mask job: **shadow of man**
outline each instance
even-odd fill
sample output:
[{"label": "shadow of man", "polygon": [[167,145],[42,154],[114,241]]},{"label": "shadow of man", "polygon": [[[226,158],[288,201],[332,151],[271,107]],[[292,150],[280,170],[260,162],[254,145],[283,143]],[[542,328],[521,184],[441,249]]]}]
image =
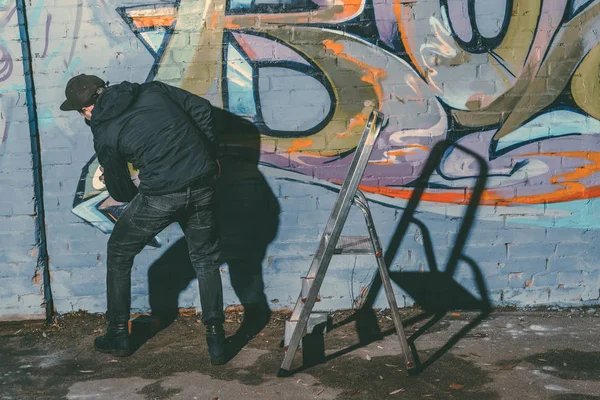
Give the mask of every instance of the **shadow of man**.
[{"label": "shadow of man", "polygon": [[[221,170],[215,203],[220,232],[222,261],[228,264],[232,288],[245,309],[242,324],[234,336],[230,339],[236,352],[265,327],[270,319],[271,311],[264,290],[262,264],[268,245],[277,235],[280,209],[277,199],[258,167],[260,152],[260,135],[256,126],[241,117],[221,109],[213,108],[215,123],[221,144],[219,158]],[[148,269],[151,314],[160,319],[162,329],[171,324],[178,315],[178,296],[196,276],[189,258],[186,242],[182,237]]]},{"label": "shadow of man", "polygon": [[262,264],[268,246],[275,238],[278,230],[280,207],[276,197],[263,175],[258,168],[260,152],[260,135],[256,126],[244,119],[223,110],[217,110],[215,117],[221,139],[224,143],[221,159],[221,176],[219,183],[217,199],[223,261],[228,264],[232,287],[244,308],[244,316],[242,324],[232,339],[233,346],[240,349],[267,325],[271,315],[270,307],[264,292]]}]

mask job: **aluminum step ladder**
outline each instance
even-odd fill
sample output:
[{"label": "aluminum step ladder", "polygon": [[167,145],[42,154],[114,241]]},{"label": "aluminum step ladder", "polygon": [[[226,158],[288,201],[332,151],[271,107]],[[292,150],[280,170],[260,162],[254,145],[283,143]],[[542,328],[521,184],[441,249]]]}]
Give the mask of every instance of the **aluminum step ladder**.
[{"label": "aluminum step ladder", "polygon": [[[332,257],[337,254],[373,254],[376,260],[402,351],[402,355],[409,374],[413,373],[415,369],[414,359],[408,344],[399,313],[381,246],[373,221],[367,199],[358,188],[375,144],[382,128],[383,114],[374,110],[369,117],[348,172],[335,203],[306,277],[302,278],[302,289],[290,319],[286,321],[284,343],[285,355],[277,376],[290,376],[292,362],[311,319],[321,321],[319,317],[314,318],[312,311]],[[340,237],[352,205],[356,206],[363,212],[368,230],[369,236],[358,236]]]}]

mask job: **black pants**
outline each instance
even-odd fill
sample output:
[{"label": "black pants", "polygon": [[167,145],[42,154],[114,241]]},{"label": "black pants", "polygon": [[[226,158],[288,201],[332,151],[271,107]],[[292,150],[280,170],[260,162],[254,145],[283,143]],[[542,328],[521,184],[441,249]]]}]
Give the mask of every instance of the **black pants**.
[{"label": "black pants", "polygon": [[174,222],[178,222],[183,230],[188,246],[190,258],[198,279],[203,323],[224,322],[223,303],[223,291],[220,272],[220,255],[219,234],[215,216],[214,203],[215,188],[211,186],[203,186],[165,195],[154,196],[139,194],[134,198],[117,221],[108,243],[107,276],[107,317],[109,322],[124,323],[130,319],[131,295],[131,272],[134,258],[154,236]]}]

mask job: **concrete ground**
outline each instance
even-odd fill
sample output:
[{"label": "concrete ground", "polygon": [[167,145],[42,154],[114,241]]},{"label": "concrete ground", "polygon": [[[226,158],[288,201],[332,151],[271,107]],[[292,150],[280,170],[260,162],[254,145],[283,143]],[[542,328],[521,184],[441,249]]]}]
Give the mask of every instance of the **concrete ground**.
[{"label": "concrete ground", "polygon": [[[202,327],[196,316],[179,317],[173,324],[150,339],[134,354],[127,358],[116,358],[95,352],[92,345],[94,337],[105,327],[102,317],[94,315],[72,315],[64,317],[57,325],[48,327],[38,322],[0,323],[0,399],[206,399],[210,400],[249,399],[492,399],[600,399],[600,314],[594,309],[561,311],[495,312],[473,327],[477,313],[450,313],[426,330],[415,342],[422,362],[427,366],[419,376],[408,377],[399,355],[400,348],[395,336],[390,334],[392,325],[387,312],[377,313],[385,338],[366,345],[359,345],[354,322],[344,323],[350,313],[338,312],[333,315],[333,323],[339,325],[324,337],[329,360],[324,363],[302,370],[287,378],[276,377],[284,351],[279,347],[285,315],[275,314],[269,326],[225,366],[213,367],[209,365]],[[239,314],[229,314],[226,330],[231,335],[239,325]],[[407,310],[402,318],[415,322],[419,310]],[[422,320],[407,327],[409,336],[427,321]],[[302,358],[299,352],[296,362],[298,367]]]}]

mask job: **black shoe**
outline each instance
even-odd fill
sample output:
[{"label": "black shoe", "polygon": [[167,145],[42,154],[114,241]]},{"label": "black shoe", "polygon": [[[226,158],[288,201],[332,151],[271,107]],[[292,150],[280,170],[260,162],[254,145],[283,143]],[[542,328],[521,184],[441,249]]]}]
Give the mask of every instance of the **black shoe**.
[{"label": "black shoe", "polygon": [[109,323],[105,335],[101,336],[95,338],[94,345],[95,349],[103,353],[111,354],[118,357],[124,357],[132,354],[132,346],[131,348],[127,322],[124,324],[117,324]]},{"label": "black shoe", "polygon": [[212,365],[221,365],[225,364],[229,361],[227,349],[227,343],[224,330],[222,323],[218,322],[219,323],[209,323],[206,327],[206,339],[211,362]]}]

